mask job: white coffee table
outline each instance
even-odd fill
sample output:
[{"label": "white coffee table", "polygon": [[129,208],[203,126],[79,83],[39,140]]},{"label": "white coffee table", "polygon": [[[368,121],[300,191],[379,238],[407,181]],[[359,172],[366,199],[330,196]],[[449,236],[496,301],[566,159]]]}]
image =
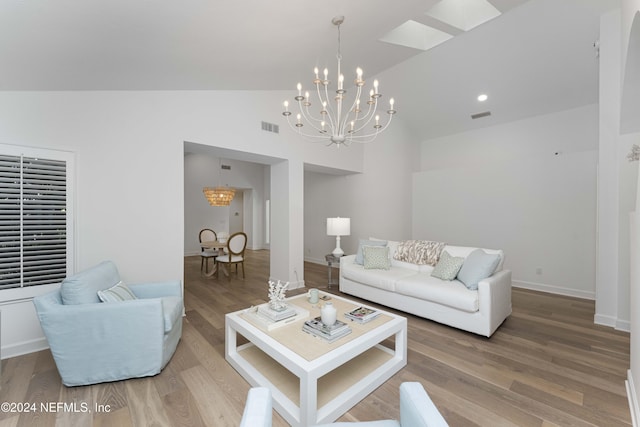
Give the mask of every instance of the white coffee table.
[{"label": "white coffee table", "polygon": [[[252,386],[265,386],[271,388],[274,408],[293,426],[303,426],[334,421],[405,366],[407,362],[407,323],[406,318],[384,311],[379,317],[368,323],[361,324],[347,320],[343,313],[362,305],[328,293],[339,314],[338,319],[349,322],[353,332],[331,344],[302,331],[303,319],[268,332],[266,328],[243,310],[226,315],[226,339],[225,343],[226,359]],[[322,302],[312,305],[307,301],[306,294],[288,299],[288,303],[297,305],[309,311],[309,318],[319,316]],[[249,342],[238,346],[238,334],[244,336]],[[392,337],[390,344],[391,348],[380,343]]]}]

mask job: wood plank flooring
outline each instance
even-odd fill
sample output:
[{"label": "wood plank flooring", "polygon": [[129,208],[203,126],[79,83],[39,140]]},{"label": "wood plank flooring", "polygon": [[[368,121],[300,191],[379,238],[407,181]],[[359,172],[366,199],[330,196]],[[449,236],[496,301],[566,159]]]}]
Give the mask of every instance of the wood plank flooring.
[{"label": "wood plank flooring", "polygon": [[[513,313],[490,339],[484,338],[413,316],[408,315],[408,366],[341,417],[339,421],[357,421],[399,417],[398,388],[402,381],[420,381],[451,426],[631,426],[631,420],[624,383],[629,365],[629,334],[593,325],[594,301],[513,289]],[[0,413],[0,426],[238,426],[249,386],[224,359],[224,314],[266,301],[269,258],[269,251],[247,251],[246,279],[208,279],[200,276],[200,257],[185,257],[185,304],[184,333],[175,355],[162,373],[153,377],[80,387],[67,388],[62,385],[49,350],[3,360],[0,402],[40,403],[44,402],[87,403],[92,413],[57,412]],[[306,286],[326,289],[327,266],[305,263]],[[287,426],[284,420],[274,411],[274,426]],[[95,411],[95,405],[101,405],[102,411]],[[336,285],[329,291],[338,293]],[[289,295],[304,291],[291,291]]]}]

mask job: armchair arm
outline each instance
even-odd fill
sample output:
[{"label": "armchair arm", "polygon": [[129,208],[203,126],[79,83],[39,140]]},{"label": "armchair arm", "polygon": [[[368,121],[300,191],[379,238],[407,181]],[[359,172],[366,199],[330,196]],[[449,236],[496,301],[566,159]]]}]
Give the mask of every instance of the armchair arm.
[{"label": "armchair arm", "polygon": [[158,298],[168,296],[182,296],[182,291],[181,282],[178,280],[171,280],[173,281],[154,282],[135,284],[128,285],[137,297],[142,299],[149,298]]},{"label": "armchair arm", "polygon": [[421,383],[417,382],[405,382],[400,385],[400,425],[403,427],[448,427],[447,423],[439,411],[426,392]]},{"label": "armchair arm", "polygon": [[272,427],[272,402],[270,390],[265,387],[254,387],[249,390],[243,414],[240,425],[240,427]]}]

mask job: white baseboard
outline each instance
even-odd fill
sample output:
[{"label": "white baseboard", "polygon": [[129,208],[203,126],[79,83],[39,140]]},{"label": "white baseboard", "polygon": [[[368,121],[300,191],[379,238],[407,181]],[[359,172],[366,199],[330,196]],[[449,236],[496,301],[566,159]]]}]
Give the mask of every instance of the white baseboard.
[{"label": "white baseboard", "polygon": [[17,343],[0,348],[0,358],[5,359],[19,356],[43,350],[49,348],[48,343],[45,337],[44,337],[33,340]]},{"label": "white baseboard", "polygon": [[324,265],[325,265],[326,267],[327,263],[325,259],[319,259],[311,257],[306,257],[305,256],[304,261],[307,262]]},{"label": "white baseboard", "polygon": [[561,295],[591,300],[595,300],[595,292],[579,290],[552,285],[516,280],[512,280],[512,285],[513,287],[526,289]]},{"label": "white baseboard", "polygon": [[635,427],[639,427],[638,422],[640,418],[640,409],[636,393],[632,374],[631,370],[628,370],[627,380],[625,382],[629,403],[632,421],[632,425]]},{"label": "white baseboard", "polygon": [[615,318],[616,317],[599,314],[595,314],[594,317],[594,323],[596,324],[610,327],[615,328],[617,324],[617,319]]},{"label": "white baseboard", "polygon": [[618,330],[631,333],[631,325],[630,321],[618,320],[616,322],[615,329]]}]

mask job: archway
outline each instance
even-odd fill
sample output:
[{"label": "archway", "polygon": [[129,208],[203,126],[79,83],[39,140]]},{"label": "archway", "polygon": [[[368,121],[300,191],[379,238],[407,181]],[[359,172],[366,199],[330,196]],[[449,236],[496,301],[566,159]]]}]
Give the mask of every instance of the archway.
[{"label": "archway", "polygon": [[630,32],[622,92],[621,118],[620,129],[621,134],[640,132],[640,11],[635,14]]}]

